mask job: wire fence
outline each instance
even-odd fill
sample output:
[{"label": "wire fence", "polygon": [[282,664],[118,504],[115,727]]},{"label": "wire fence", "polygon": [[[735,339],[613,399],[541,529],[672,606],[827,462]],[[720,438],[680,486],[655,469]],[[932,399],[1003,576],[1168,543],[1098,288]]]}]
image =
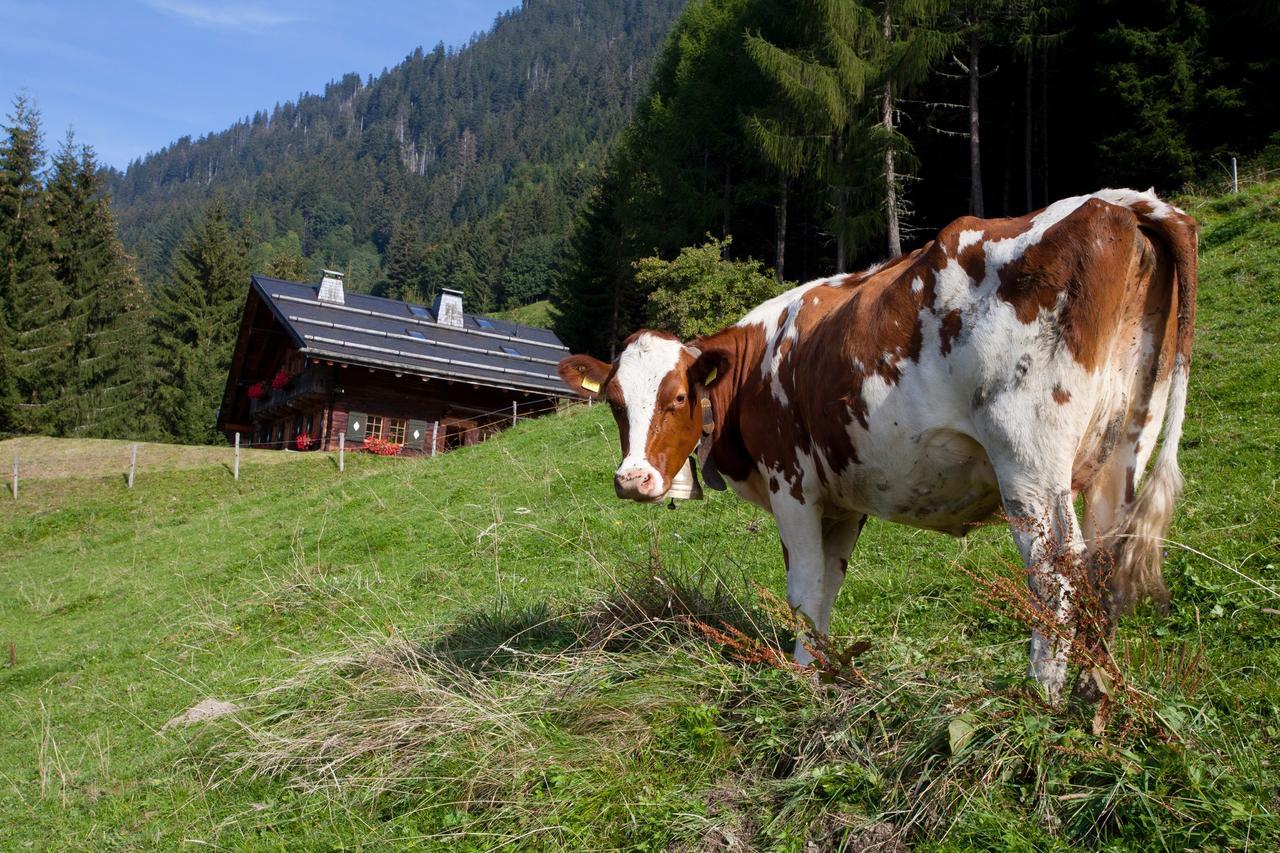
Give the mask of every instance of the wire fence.
[{"label": "wire fence", "polygon": [[[11,499],[19,500],[25,484],[75,477],[119,477],[130,490],[140,475],[221,464],[233,479],[240,480],[242,455],[251,454],[254,463],[281,462],[300,455],[327,455],[334,459],[339,472],[345,471],[346,454],[373,454],[375,449],[360,438],[347,442],[345,431],[330,437],[323,449],[319,440],[303,451],[297,447],[297,437],[252,441],[246,435],[235,434],[230,446],[184,445],[109,440],[76,445],[71,453],[56,439],[40,437],[21,437],[1,442],[12,465],[6,472]],[[420,459],[438,456],[453,449],[482,443],[522,420],[536,418],[578,406],[590,406],[590,402],[550,395],[521,402],[515,407],[505,407],[487,411],[458,413],[456,417],[429,422],[421,448],[394,447],[394,451],[376,453],[389,459]]]}]

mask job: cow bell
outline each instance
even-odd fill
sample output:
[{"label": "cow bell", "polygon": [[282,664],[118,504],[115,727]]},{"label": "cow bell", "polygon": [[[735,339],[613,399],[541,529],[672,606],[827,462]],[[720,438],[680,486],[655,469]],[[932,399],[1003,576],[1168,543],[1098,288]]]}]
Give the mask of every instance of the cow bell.
[{"label": "cow bell", "polygon": [[703,492],[696,474],[692,466],[692,458],[689,458],[673,479],[672,484],[666,495],[671,499],[670,507],[674,508],[674,501],[690,499],[697,500],[703,499]]}]

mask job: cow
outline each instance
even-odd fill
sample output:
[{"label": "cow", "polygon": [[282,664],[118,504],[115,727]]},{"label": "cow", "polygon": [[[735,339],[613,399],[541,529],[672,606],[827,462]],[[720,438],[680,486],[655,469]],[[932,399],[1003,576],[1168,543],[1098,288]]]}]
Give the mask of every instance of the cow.
[{"label": "cow", "polygon": [[[1168,605],[1161,570],[1162,541],[1183,483],[1177,459],[1187,394],[1197,289],[1197,226],[1194,219],[1149,191],[1108,190],[1065,199],[1019,218],[959,218],[918,250],[858,273],[837,275],[798,286],[759,305],[733,326],[686,343],[667,333],[642,329],[629,337],[612,365],[583,354],[564,358],[557,371],[571,390],[611,405],[624,457],[613,478],[618,497],[643,502],[661,501],[691,453],[702,461],[704,479],[769,511],[777,521],[786,569],[788,602],[818,631],[824,633],[853,548],[868,516],[958,536],[1005,513],[1028,574],[1030,590],[1068,632],[1032,631],[1029,674],[1056,704],[1066,675],[1075,594],[1061,556],[1084,561],[1104,552],[1115,559],[1106,595],[1115,613],[1147,598]],[[803,634],[794,648],[797,664],[813,661]],[[1082,525],[1073,502],[1082,493],[1086,507]],[[1142,478],[1158,442],[1161,446],[1148,475]]]}]

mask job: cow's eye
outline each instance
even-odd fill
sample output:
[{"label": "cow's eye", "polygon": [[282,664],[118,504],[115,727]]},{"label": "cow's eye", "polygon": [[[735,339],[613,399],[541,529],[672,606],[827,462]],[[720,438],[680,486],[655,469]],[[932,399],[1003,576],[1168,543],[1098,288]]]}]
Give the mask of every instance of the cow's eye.
[{"label": "cow's eye", "polygon": [[681,405],[685,404],[687,397],[684,393],[676,394],[675,401],[676,405]]}]

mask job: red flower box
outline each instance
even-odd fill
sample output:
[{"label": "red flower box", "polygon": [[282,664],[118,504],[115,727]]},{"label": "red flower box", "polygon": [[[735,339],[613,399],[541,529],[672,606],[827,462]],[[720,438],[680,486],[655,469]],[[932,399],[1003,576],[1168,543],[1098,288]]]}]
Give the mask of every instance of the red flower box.
[{"label": "red flower box", "polygon": [[284,390],[291,378],[282,367],[275,375],[271,381],[271,388],[278,391]]},{"label": "red flower box", "polygon": [[366,451],[382,456],[398,456],[403,447],[403,444],[395,444],[381,438],[375,437],[366,437],[363,442],[363,446]]},{"label": "red flower box", "polygon": [[259,381],[248,386],[247,391],[247,395],[250,400],[258,400],[263,398],[267,395],[266,382]]},{"label": "red flower box", "polygon": [[296,449],[300,451],[310,450],[313,440],[308,433],[304,431],[296,436],[295,443]]}]

